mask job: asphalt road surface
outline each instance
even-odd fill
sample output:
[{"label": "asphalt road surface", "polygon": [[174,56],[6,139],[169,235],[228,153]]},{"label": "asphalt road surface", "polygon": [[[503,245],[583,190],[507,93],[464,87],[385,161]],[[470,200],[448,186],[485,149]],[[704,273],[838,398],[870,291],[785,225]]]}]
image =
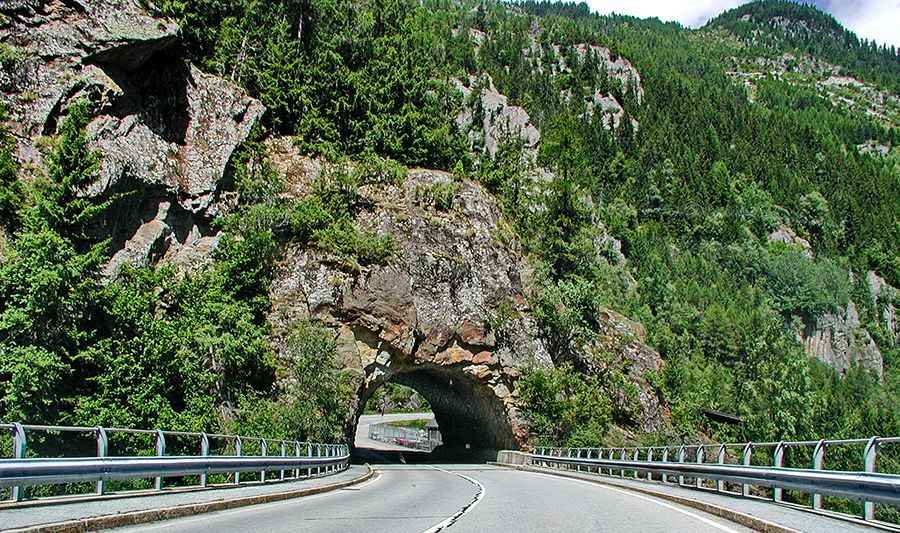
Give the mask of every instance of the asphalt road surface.
[{"label": "asphalt road surface", "polygon": [[309,531],[316,532],[366,531],[371,533],[434,532],[573,532],[641,532],[744,533],[750,530],[704,513],[620,489],[569,479],[487,466],[443,465],[439,467],[423,465],[387,465],[378,468],[377,477],[360,485],[328,493],[288,501],[230,510],[124,529],[130,532],[164,531],[168,533],[252,531],[256,533]]}]

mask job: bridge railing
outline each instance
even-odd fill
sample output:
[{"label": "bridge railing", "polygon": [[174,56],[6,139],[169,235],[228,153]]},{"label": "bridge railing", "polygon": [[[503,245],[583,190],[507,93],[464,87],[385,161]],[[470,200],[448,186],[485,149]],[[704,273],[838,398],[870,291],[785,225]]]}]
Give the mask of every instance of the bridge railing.
[{"label": "bridge railing", "polygon": [[101,495],[109,492],[160,491],[168,486],[195,487],[257,483],[323,476],[345,470],[349,464],[349,448],[342,444],[327,444],[211,433],[77,426],[58,426],[0,423],[0,457],[0,500],[19,501],[51,496]]},{"label": "bridge railing", "polygon": [[[853,513],[865,521],[897,523],[900,516],[900,446],[900,437],[883,438],[872,437],[859,439],[678,445],[672,446],[597,448],[537,448],[533,453],[501,452],[497,461],[502,463],[560,468],[626,478],[654,481],[752,498],[763,498],[779,503],[846,515]],[[875,503],[888,504],[877,508]]]}]

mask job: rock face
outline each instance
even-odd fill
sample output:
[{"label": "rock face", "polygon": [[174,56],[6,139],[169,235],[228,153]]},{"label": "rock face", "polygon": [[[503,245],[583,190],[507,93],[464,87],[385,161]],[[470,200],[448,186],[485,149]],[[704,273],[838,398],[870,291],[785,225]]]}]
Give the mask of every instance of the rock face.
[{"label": "rock face", "polygon": [[900,321],[898,321],[896,305],[900,304],[900,291],[896,288],[888,284],[885,279],[879,276],[873,271],[867,272],[867,281],[875,307],[877,319],[881,321],[882,325],[893,338],[895,343],[900,343]]},{"label": "rock face", "polygon": [[881,376],[883,372],[883,359],[880,351],[868,331],[862,327],[855,304],[851,301],[842,313],[822,315],[815,322],[806,324],[799,336],[808,354],[831,366],[843,374],[852,366],[857,365],[870,370]]},{"label": "rock face", "polygon": [[[498,243],[499,210],[491,197],[473,182],[458,182],[451,209],[445,212],[419,201],[421,189],[454,180],[450,174],[431,171],[411,171],[403,184],[363,187],[364,200],[374,208],[359,216],[358,223],[392,235],[397,245],[397,256],[386,265],[350,272],[323,252],[305,247],[290,248],[277,273],[272,291],[274,324],[283,331],[294,321],[312,317],[322,320],[336,331],[342,365],[359,371],[359,411],[374,391],[388,380],[411,386],[425,396],[433,408],[447,446],[470,445],[481,449],[524,445],[528,433],[516,405],[515,383],[521,368],[531,364],[548,366],[552,364],[530,316],[526,298],[528,271],[517,244]],[[297,161],[285,164],[283,159],[275,165],[303,172],[317,167]],[[288,182],[299,188],[311,181],[309,177],[288,175]],[[356,424],[348,420],[348,431]]]},{"label": "rock face", "polygon": [[137,190],[139,199],[117,203],[97,230],[99,235],[112,236],[114,257],[107,271],[112,274],[125,262],[146,265],[158,259],[177,258],[188,263],[206,256],[215,243],[207,222],[226,205],[219,187],[234,149],[244,140],[265,108],[229,82],[201,72],[179,56],[177,25],[148,15],[139,0],[30,0],[3,7],[11,22],[1,30],[0,39],[18,50],[23,59],[0,82],[2,97],[17,114],[13,118],[19,160],[41,169],[44,155],[39,148],[41,138],[55,134],[70,105],[79,100],[89,101],[94,117],[88,127],[88,135],[103,157],[97,182],[85,194],[105,197]]},{"label": "rock face", "polygon": [[622,389],[613,401],[618,411],[632,412],[632,421],[640,431],[647,433],[658,430],[664,425],[665,407],[657,392],[648,379],[649,373],[658,373],[662,368],[662,357],[646,344],[646,331],[642,325],[608,309],[601,309],[597,311],[596,322],[600,326],[596,340],[583,350],[575,363],[578,369],[589,374],[604,375],[612,368],[626,368],[626,377],[635,387],[635,397],[629,397]]},{"label": "rock face", "polygon": [[[446,446],[493,448],[528,445],[527,426],[520,413],[517,382],[524,368],[553,366],[528,305],[530,268],[514,238],[502,238],[504,222],[493,198],[477,184],[437,171],[411,170],[403,183],[362,186],[363,202],[372,207],[357,216],[357,224],[394,237],[397,254],[387,265],[375,265],[355,273],[321,251],[301,245],[289,250],[278,269],[272,291],[272,320],[279,332],[288,331],[294,322],[315,317],[335,330],[342,365],[356,370],[358,377],[358,412],[376,389],[389,380],[413,387],[432,404]],[[599,320],[610,327],[604,336],[617,355],[631,360],[630,375],[639,386],[642,408],[639,425],[657,428],[661,417],[658,400],[645,380],[646,370],[659,370],[660,356],[644,345],[640,326],[607,311]],[[270,146],[275,166],[287,172],[288,189],[304,195],[322,166],[293,152],[289,142],[273,141]],[[443,210],[422,201],[424,189],[452,182],[456,188],[450,209]],[[349,420],[348,434],[357,421]]]},{"label": "rock face", "polygon": [[531,122],[529,114],[521,106],[509,106],[507,97],[497,91],[490,76],[485,75],[480,78],[471,75],[466,84],[458,80],[454,80],[459,91],[463,94],[466,104],[456,119],[457,126],[463,131],[468,131],[470,145],[475,149],[483,148],[491,158],[495,155],[501,143],[508,139],[515,139],[522,142],[526,153],[535,152],[540,139],[540,132]]},{"label": "rock face", "polygon": [[779,242],[800,249],[807,258],[812,259],[814,256],[811,244],[805,239],[797,235],[795,231],[790,226],[780,226],[768,235],[768,242]]}]

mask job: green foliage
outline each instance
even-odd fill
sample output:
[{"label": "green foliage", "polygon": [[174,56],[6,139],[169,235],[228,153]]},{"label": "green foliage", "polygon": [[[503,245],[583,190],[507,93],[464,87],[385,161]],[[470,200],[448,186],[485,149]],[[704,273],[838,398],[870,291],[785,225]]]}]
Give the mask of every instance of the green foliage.
[{"label": "green foliage", "polygon": [[395,254],[395,244],[392,235],[379,235],[372,231],[358,229],[353,222],[342,220],[315,232],[313,238],[319,248],[350,260],[363,266],[374,264],[382,264]]},{"label": "green foliage", "polygon": [[448,182],[437,182],[433,184],[424,186],[418,185],[415,192],[416,201],[423,205],[432,206],[441,211],[451,211],[454,198],[460,187],[458,183],[450,181]]},{"label": "green foliage", "polygon": [[589,446],[603,441],[612,422],[612,402],[603,389],[597,378],[576,372],[569,364],[549,369],[536,368],[528,371],[518,382],[518,391],[524,406],[523,410],[528,422],[530,432],[537,445]]},{"label": "green foliage", "polygon": [[21,228],[13,234],[7,253],[0,260],[0,377],[0,418],[35,423],[130,426],[212,430],[219,428],[218,407],[224,403],[234,404],[244,394],[270,392],[275,375],[264,316],[268,309],[267,290],[277,244],[270,228],[259,215],[225,222],[233,231],[220,242],[214,266],[181,277],[168,270],[125,270],[117,280],[102,285],[99,268],[107,259],[105,242],[92,240],[87,229],[103,212],[110,201],[95,200],[81,194],[95,176],[99,156],[88,148],[84,128],[89,118],[84,103],[71,107],[49,159],[49,180],[31,189]]},{"label": "green foliage", "polygon": [[235,2],[162,0],[156,3],[164,13],[178,20],[185,30],[189,51],[206,67],[243,85],[269,108],[268,126],[285,133],[296,134],[300,146],[311,152],[329,154],[359,154],[372,150],[409,164],[448,168],[463,154],[464,140],[446,116],[452,116],[459,102],[442,74],[445,70],[443,39],[449,38],[449,24],[413,0],[348,2],[329,0],[259,2],[248,0]]},{"label": "green foliage", "polygon": [[337,442],[343,440],[345,426],[351,418],[351,408],[353,404],[353,381],[348,373],[337,368],[335,360],[336,346],[333,333],[318,323],[310,322],[299,322],[287,337],[285,355],[288,361],[288,377],[291,383],[283,395],[277,399],[270,399],[246,397],[241,403],[244,407],[239,411],[233,430],[245,434],[260,434],[273,435],[281,438],[305,440],[320,442]]},{"label": "green foliage", "polygon": [[88,228],[110,205],[111,201],[98,201],[84,194],[88,186],[95,180],[100,164],[100,154],[89,147],[87,137],[84,131],[89,119],[87,102],[81,101],[72,105],[68,111],[68,116],[62,124],[56,146],[49,159],[48,172],[51,183],[37,195],[34,209],[30,217],[26,218],[26,223],[46,225],[51,229],[70,239],[77,245],[81,245],[90,240],[86,233]]},{"label": "green foliage", "polygon": [[6,43],[0,43],[0,69],[6,71],[10,71],[18,67],[25,58],[23,52],[19,49]]},{"label": "green foliage", "polygon": [[778,309],[786,313],[799,313],[812,318],[826,313],[836,313],[848,305],[850,288],[846,270],[827,258],[814,261],[805,256],[803,252],[792,250],[770,254],[764,261],[766,287],[772,295]]},{"label": "green foliage", "polygon": [[[18,166],[14,154],[14,141],[4,126],[0,125],[0,225],[11,228],[17,225],[19,212],[22,207],[23,199],[22,187],[18,179]],[[7,111],[0,103],[0,124],[4,123],[7,118]]]}]

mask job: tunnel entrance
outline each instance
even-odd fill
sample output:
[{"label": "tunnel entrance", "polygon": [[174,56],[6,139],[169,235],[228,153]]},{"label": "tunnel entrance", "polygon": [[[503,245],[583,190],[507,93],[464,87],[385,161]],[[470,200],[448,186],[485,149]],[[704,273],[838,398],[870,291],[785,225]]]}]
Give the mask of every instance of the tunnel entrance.
[{"label": "tunnel entrance", "polygon": [[[410,367],[392,368],[382,368],[370,374],[359,394],[360,401],[355,417],[353,430],[356,453],[365,453],[363,449],[375,447],[367,437],[370,425],[379,421],[381,412],[378,408],[372,409],[381,394],[393,384],[405,386],[414,391],[423,398],[431,412],[440,435],[441,444],[431,452],[431,458],[463,458],[470,459],[495,457],[496,450],[518,448],[503,402],[494,394],[492,389],[459,367],[430,364],[419,364]],[[367,403],[370,407],[369,414],[365,415]],[[384,420],[397,419],[388,415]]]}]

